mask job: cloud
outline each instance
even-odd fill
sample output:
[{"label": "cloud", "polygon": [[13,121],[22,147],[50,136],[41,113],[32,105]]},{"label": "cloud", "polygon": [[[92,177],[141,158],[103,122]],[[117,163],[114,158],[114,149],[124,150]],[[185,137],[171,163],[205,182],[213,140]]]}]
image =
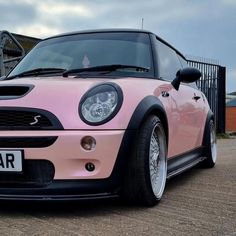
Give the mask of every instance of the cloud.
[{"label": "cloud", "polygon": [[223,5],[227,5],[231,7],[232,6],[236,7],[236,1],[234,0],[221,0],[221,1]]},{"label": "cloud", "polygon": [[[13,0],[14,4],[6,3],[0,0],[1,9],[5,6],[4,11],[8,17],[3,23],[3,26],[5,24],[18,33],[22,33],[23,27],[25,27],[25,31],[35,34],[33,35],[39,37],[51,36],[50,32],[66,32],[74,30],[93,28],[111,28],[115,27],[136,28],[141,28],[141,19],[144,18],[144,26],[148,29],[160,29],[165,27],[164,25],[174,21],[187,20],[197,16],[200,12],[203,4],[190,4],[189,1],[185,1],[173,2],[166,10],[166,1],[162,0],[156,1],[151,0],[147,3],[143,1],[139,0],[127,2],[126,0],[117,1],[112,3],[106,0],[81,1],[69,0],[65,1],[61,0],[56,1],[52,0],[37,1],[35,0],[21,0],[19,1]],[[18,24],[12,24],[16,19]],[[45,26],[45,32],[42,30]],[[183,4],[178,4],[182,2]]]},{"label": "cloud", "polygon": [[203,57],[217,59],[228,68],[229,74],[227,75],[230,85],[236,88],[236,84],[233,78],[234,74],[229,71],[236,69],[236,62],[234,52],[236,52],[236,31],[234,31],[236,19],[236,0],[220,0],[216,2],[215,0],[202,1],[186,0],[171,1],[161,0],[151,0],[147,1],[139,0],[121,0],[117,1],[103,0],[45,0],[41,1],[35,0],[0,0],[1,18],[1,27],[12,32],[29,35],[35,37],[43,38],[57,34],[73,31],[88,29],[105,28],[141,28],[141,21],[144,17],[144,28],[153,32],[160,36],[172,44],[184,54],[188,54]]},{"label": "cloud", "polygon": [[16,28],[18,29],[15,31],[19,34],[25,35],[27,31],[27,35],[35,37],[36,36],[38,36],[40,38],[45,38],[49,36],[50,35],[56,35],[60,33],[61,31],[56,28],[45,26],[47,25],[39,24],[36,23],[32,25],[27,27],[27,30],[24,26],[20,26]]},{"label": "cloud", "polygon": [[16,26],[19,25],[28,27],[30,21],[30,23],[36,21],[37,17],[36,10],[32,3],[25,1],[18,1],[14,0],[10,1],[6,1],[0,0],[1,18],[1,27],[3,27],[7,30],[13,30],[17,28]]},{"label": "cloud", "polygon": [[37,4],[38,6],[37,10],[43,14],[49,15],[53,15],[53,17],[60,17],[65,16],[69,17],[72,15],[77,15],[84,18],[91,17],[93,16],[93,12],[85,6],[81,4],[73,5],[71,5],[60,3],[55,4],[55,2],[49,2],[46,6],[44,2],[40,2],[40,0]]}]

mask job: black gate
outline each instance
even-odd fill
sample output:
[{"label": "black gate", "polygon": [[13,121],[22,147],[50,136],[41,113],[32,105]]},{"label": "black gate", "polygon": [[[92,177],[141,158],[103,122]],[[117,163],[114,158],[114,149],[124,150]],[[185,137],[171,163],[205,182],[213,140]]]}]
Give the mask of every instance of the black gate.
[{"label": "black gate", "polygon": [[209,63],[198,60],[188,60],[189,65],[198,69],[202,72],[202,76],[201,78],[197,83],[197,84],[199,88],[206,96],[208,100],[210,106],[215,115],[216,124],[217,132],[220,133],[225,133],[225,92],[226,72],[226,68],[221,66],[218,64]]}]

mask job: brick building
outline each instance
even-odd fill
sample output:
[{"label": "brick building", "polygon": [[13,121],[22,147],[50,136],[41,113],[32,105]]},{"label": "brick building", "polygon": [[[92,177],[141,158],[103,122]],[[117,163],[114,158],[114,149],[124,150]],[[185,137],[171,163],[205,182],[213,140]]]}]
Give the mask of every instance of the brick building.
[{"label": "brick building", "polygon": [[235,98],[231,100],[226,103],[226,131],[231,132],[236,132],[236,98]]}]

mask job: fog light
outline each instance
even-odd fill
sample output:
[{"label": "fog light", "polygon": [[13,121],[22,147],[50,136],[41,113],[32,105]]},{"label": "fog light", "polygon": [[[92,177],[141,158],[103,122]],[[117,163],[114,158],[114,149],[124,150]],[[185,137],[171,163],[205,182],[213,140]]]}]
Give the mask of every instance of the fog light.
[{"label": "fog light", "polygon": [[95,165],[93,163],[89,162],[90,163],[86,163],[85,167],[87,171],[91,172],[95,170]]},{"label": "fog light", "polygon": [[84,137],[81,141],[81,144],[82,148],[86,150],[86,151],[90,151],[94,149],[96,145],[96,141],[93,137],[89,136]]}]

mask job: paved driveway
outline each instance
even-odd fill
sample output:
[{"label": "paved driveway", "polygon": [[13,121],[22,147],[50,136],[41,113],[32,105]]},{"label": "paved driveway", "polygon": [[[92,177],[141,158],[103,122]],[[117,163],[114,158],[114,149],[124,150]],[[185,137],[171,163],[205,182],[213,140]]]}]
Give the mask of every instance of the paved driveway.
[{"label": "paved driveway", "polygon": [[125,235],[130,235],[134,236],[139,235],[210,235],[236,235],[236,139],[218,141],[219,155],[217,164],[215,168],[206,170],[206,169],[195,168],[169,181],[163,199],[159,205],[153,208],[145,208],[124,206],[117,201],[82,202],[45,204],[33,203],[10,203],[0,202],[0,235],[14,236],[15,235]]}]

